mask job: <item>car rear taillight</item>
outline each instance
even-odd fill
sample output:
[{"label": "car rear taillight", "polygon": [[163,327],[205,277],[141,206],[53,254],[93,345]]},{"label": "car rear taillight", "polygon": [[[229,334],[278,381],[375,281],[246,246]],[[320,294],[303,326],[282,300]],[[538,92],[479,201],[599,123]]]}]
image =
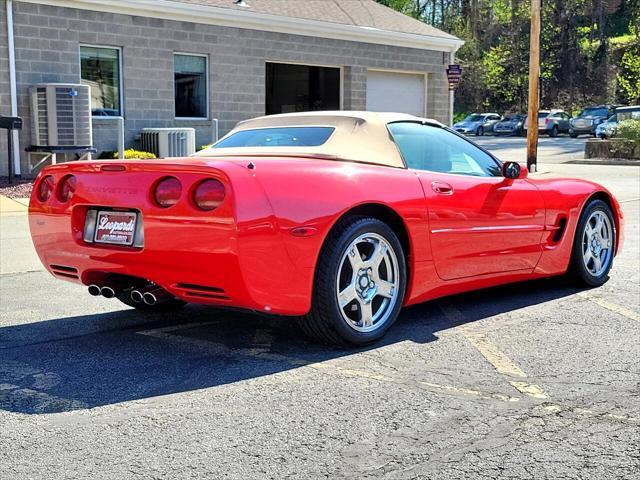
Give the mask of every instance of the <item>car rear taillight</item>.
[{"label": "car rear taillight", "polygon": [[72,175],[67,175],[62,181],[59,185],[58,192],[58,199],[62,202],[68,202],[73,196],[75,192],[76,188],[76,177]]},{"label": "car rear taillight", "polygon": [[550,119],[548,118],[546,118],[545,121],[545,125],[549,123]]},{"label": "car rear taillight", "polygon": [[37,190],[37,198],[42,202],[46,202],[51,196],[54,189],[55,183],[53,176],[47,175],[42,179],[38,185]]},{"label": "car rear taillight", "polygon": [[203,210],[208,211],[214,210],[216,208],[222,203],[225,197],[226,193],[224,185],[220,181],[212,179],[206,180],[199,183],[194,190],[193,196],[193,200],[197,207]]},{"label": "car rear taillight", "polygon": [[179,180],[174,177],[167,177],[158,182],[154,191],[154,198],[157,204],[162,207],[165,208],[171,207],[177,203],[181,196],[182,186]]}]

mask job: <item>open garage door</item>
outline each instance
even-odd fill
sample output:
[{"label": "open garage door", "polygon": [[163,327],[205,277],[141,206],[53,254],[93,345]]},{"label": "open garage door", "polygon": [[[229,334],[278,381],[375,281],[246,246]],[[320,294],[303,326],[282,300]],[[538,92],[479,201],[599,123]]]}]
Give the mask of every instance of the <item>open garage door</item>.
[{"label": "open garage door", "polygon": [[367,84],[366,107],[368,111],[381,111],[405,113],[425,117],[425,75],[369,70],[367,76]]}]

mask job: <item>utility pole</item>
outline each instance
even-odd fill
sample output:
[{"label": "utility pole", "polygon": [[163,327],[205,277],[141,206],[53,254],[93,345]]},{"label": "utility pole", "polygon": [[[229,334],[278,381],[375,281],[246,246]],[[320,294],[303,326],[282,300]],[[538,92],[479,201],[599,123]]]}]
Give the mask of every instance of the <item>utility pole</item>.
[{"label": "utility pole", "polygon": [[537,169],[538,123],[539,97],[540,53],[540,20],[541,0],[531,0],[531,19],[530,42],[529,83],[527,130],[527,168],[534,173]]}]

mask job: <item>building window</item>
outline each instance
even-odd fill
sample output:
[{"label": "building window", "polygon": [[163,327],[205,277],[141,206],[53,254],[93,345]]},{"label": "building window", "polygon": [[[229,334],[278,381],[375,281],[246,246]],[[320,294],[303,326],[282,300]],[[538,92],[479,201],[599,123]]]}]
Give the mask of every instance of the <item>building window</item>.
[{"label": "building window", "polygon": [[340,68],[276,63],[266,63],[266,115],[274,114],[305,111],[340,110],[341,74]]},{"label": "building window", "polygon": [[91,92],[91,107],[93,116],[118,116],[122,115],[121,96],[121,73],[120,52],[119,48],[113,48],[86,46],[80,46],[81,70],[81,83],[90,86]]},{"label": "building window", "polygon": [[208,103],[207,96],[207,60],[206,56],[195,55],[175,54],[174,59],[175,118],[207,118],[208,114],[207,107]]}]

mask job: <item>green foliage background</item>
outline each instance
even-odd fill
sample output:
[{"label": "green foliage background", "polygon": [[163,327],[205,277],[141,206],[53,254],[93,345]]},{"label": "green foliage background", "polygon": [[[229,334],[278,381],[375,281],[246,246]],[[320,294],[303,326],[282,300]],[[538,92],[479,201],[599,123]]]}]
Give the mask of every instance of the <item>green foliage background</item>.
[{"label": "green foliage background", "polygon": [[[541,108],[563,108],[571,114],[588,104],[640,104],[640,0],[543,0],[541,43]],[[465,45],[458,51],[456,60],[464,66],[463,80],[456,94],[456,112],[487,110],[505,112],[525,111],[527,105],[530,20],[530,0],[376,0],[381,3],[457,36],[465,41]]]}]

